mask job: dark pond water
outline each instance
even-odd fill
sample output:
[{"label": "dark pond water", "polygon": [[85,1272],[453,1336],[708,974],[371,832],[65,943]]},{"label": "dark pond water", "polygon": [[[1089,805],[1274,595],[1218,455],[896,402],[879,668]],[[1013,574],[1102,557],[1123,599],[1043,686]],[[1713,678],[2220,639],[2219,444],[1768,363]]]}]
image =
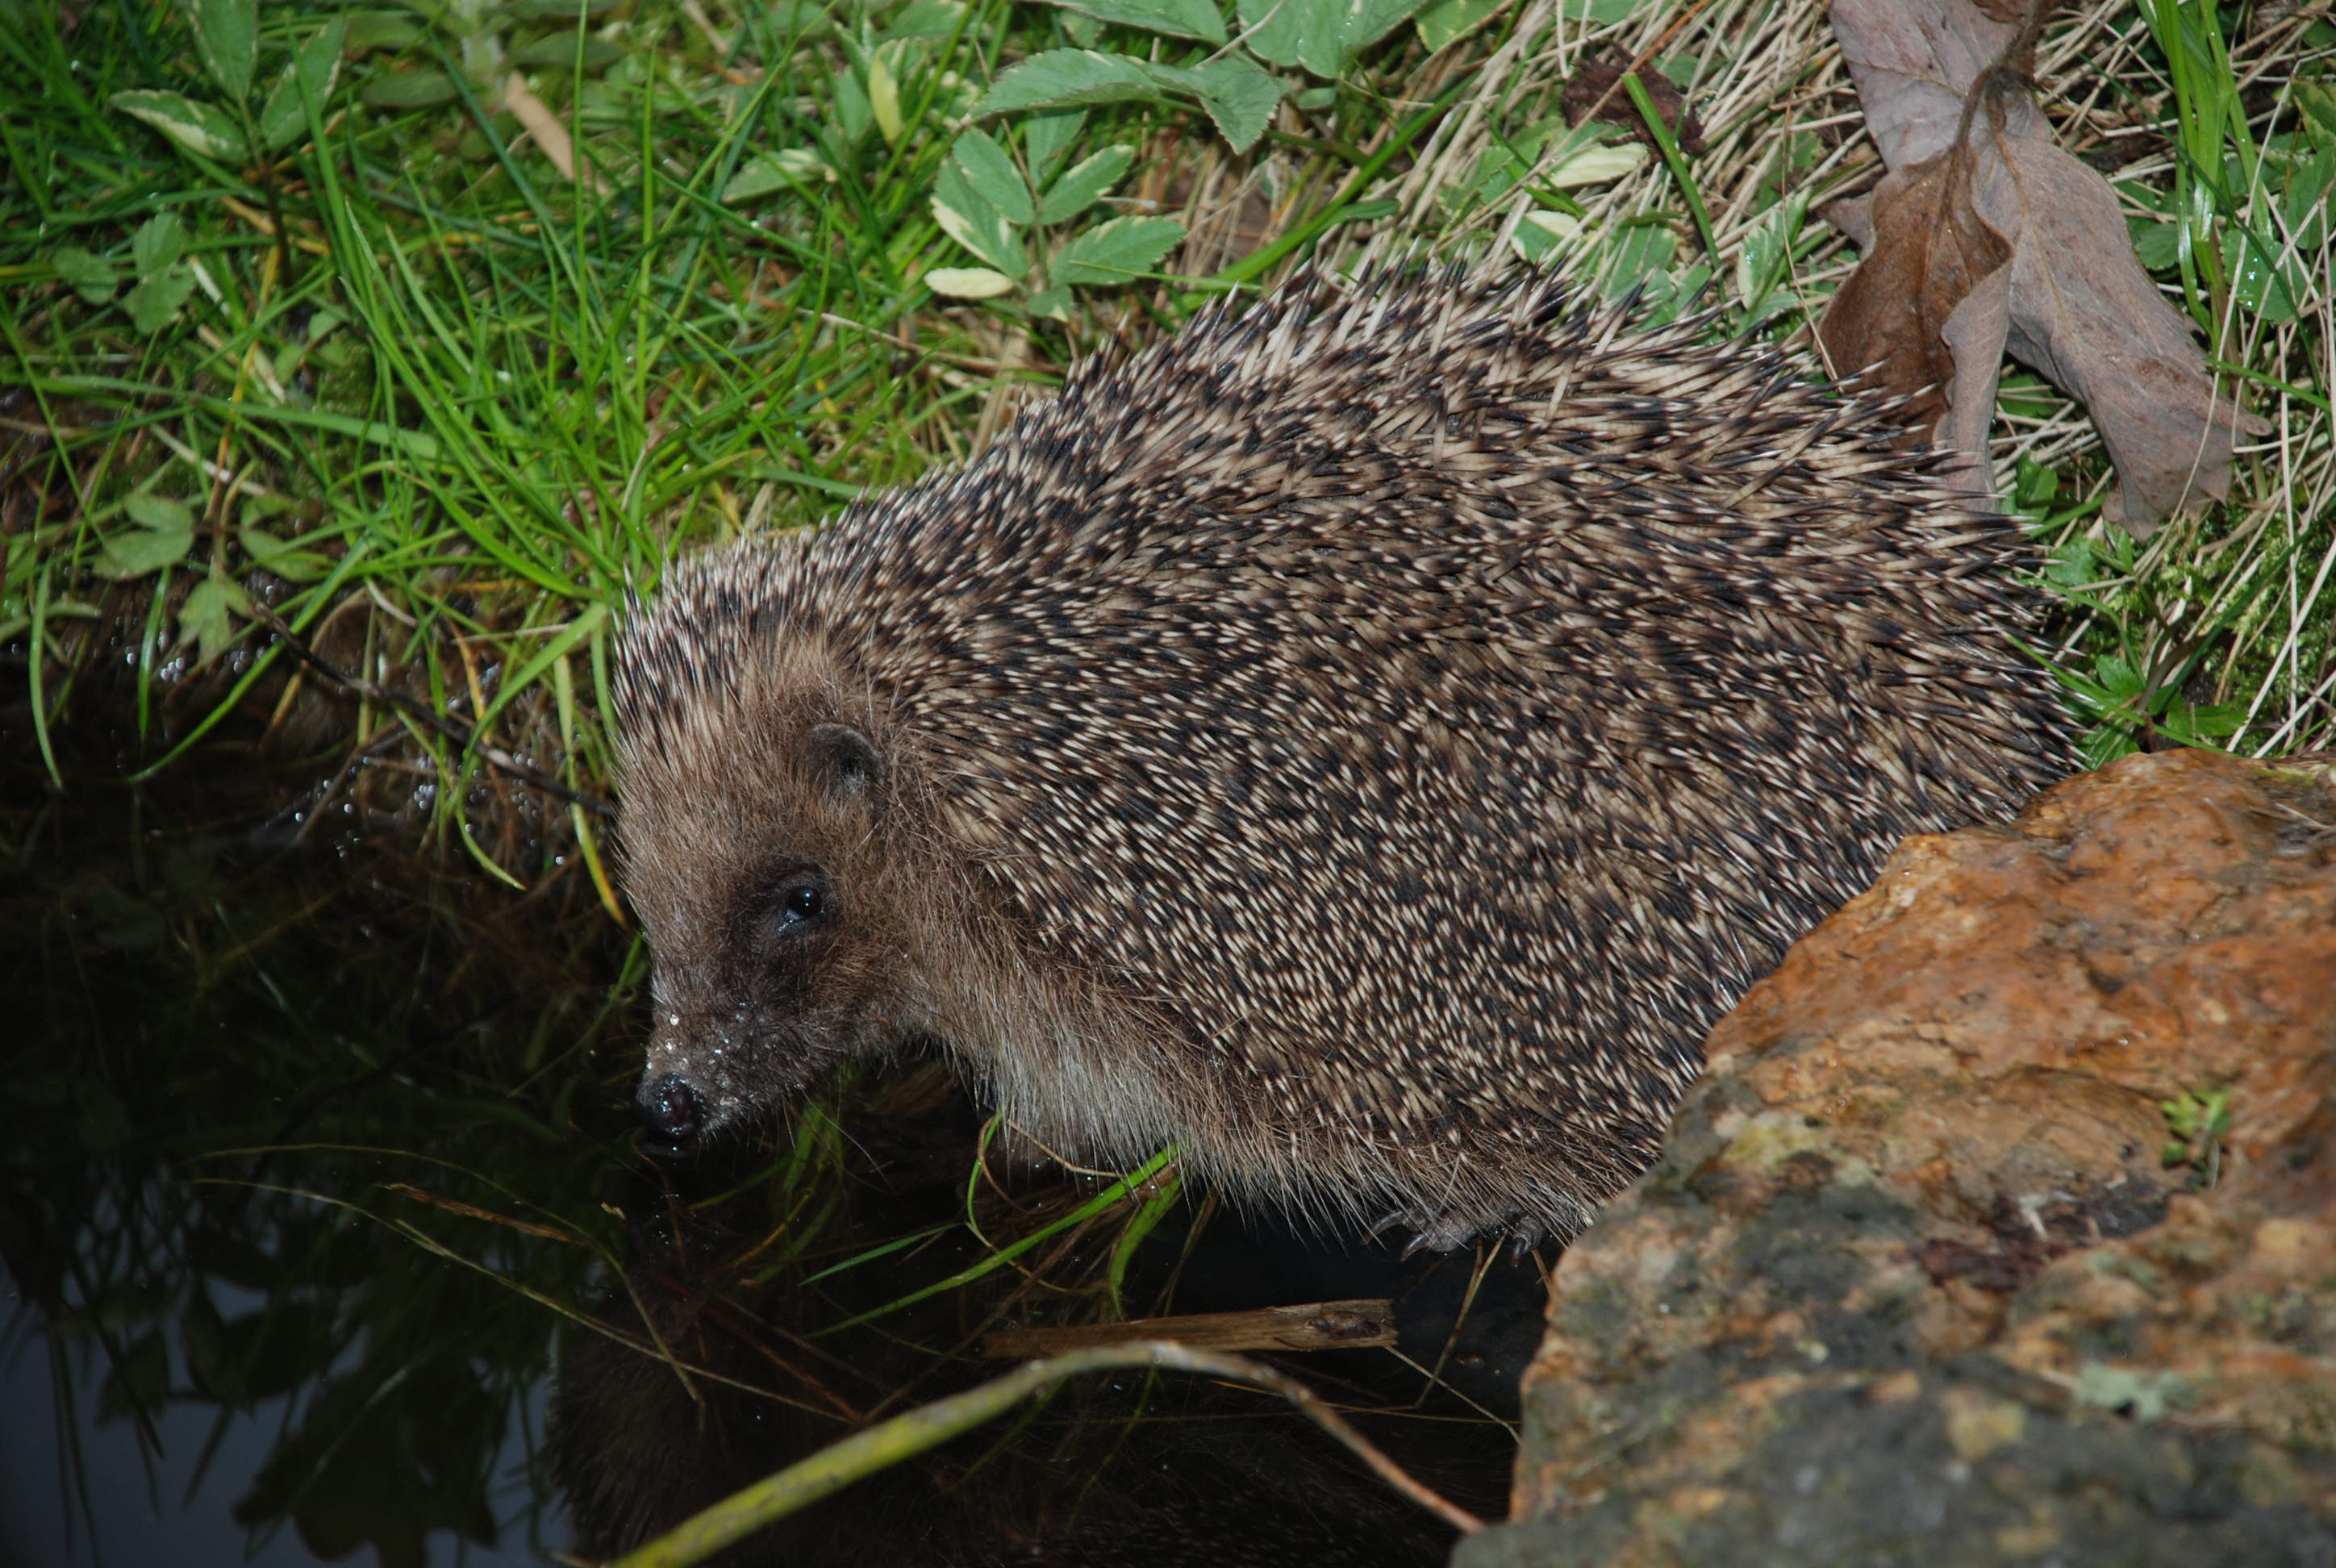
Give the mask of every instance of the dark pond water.
[{"label": "dark pond water", "polygon": [[[139,791],[91,769],[59,794],[19,745],[0,791],[0,1058],[10,1111],[0,1132],[0,1254],[11,1289],[0,1368],[0,1563],[549,1562],[576,1540],[561,1479],[606,1546],[893,1411],[1003,1371],[971,1352],[987,1326],[1103,1317],[1110,1259],[1128,1312],[1198,1311],[1351,1297],[1397,1297],[1405,1354],[1358,1349],[1289,1361],[1431,1482],[1477,1512],[1501,1512],[1511,1443],[1502,1410],[1539,1318],[1533,1264],[1329,1245],[1176,1201],[1141,1246],[1121,1247],[1126,1209],[1064,1230],[1014,1267],[838,1334],[834,1326],[984,1261],[991,1244],[1046,1228],[1095,1195],[1098,1181],[982,1150],[983,1117],[937,1067],[858,1076],[767,1142],[690,1168],[665,1169],[637,1154],[629,1113],[643,957],[582,876],[557,865],[527,894],[489,882],[459,853],[419,848],[411,824],[281,812],[301,782],[213,759]],[[1130,1378],[1076,1389],[815,1509],[760,1562],[1413,1563],[1440,1561],[1447,1539],[1264,1396],[1185,1380]],[[573,1392],[564,1446],[551,1441],[553,1375],[565,1345]],[[638,1352],[645,1320],[691,1375]]]}]

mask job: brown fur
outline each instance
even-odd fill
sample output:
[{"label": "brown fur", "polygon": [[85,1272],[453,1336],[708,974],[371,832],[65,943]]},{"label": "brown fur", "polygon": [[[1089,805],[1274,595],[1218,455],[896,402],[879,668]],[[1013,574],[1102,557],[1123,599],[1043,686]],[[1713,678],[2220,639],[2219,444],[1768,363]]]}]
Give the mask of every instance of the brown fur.
[{"label": "brown fur", "polygon": [[[1131,1157],[1167,1141],[1237,1195],[1352,1219],[1390,1205],[1439,1245],[1496,1224],[1572,1232],[1644,1163],[1711,1022],[1791,940],[1863,883],[1898,837],[2008,812],[2072,763],[2057,703],[2010,643],[2035,607],[2011,582],[2017,531],[1962,509],[1860,408],[1802,384],[1774,354],[1572,308],[1547,278],[1505,287],[1445,278],[1298,285],[1238,316],[1218,313],[1125,365],[1088,365],[965,470],[854,507],[813,537],[750,541],[682,567],[626,643],[621,684],[628,888],[659,958],[648,1081],[677,1074],[723,1126],[795,1090],[848,1054],[939,1040],[1037,1138],[1066,1153]],[[769,891],[802,866],[821,867],[837,906],[812,929],[770,937]]]}]

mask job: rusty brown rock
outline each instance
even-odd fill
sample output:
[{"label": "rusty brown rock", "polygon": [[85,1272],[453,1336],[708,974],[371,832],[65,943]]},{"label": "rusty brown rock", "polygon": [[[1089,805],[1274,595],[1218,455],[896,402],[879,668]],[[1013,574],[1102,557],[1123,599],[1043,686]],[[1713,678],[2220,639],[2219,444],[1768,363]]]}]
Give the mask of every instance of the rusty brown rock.
[{"label": "rusty brown rock", "polygon": [[[1461,1564],[1811,1563],[2336,1563],[2336,762],[2264,765],[2192,752],[2133,757],[2042,795],[2011,826],[1908,840],[1874,885],[1807,937],[1712,1033],[1708,1074],[1679,1109],[1660,1162],[1575,1244],[1555,1270],[1549,1335],[1526,1380],[1527,1428],[1512,1524],[1467,1543]],[[2167,1099],[2228,1088],[2231,1130],[2169,1166]]]}]

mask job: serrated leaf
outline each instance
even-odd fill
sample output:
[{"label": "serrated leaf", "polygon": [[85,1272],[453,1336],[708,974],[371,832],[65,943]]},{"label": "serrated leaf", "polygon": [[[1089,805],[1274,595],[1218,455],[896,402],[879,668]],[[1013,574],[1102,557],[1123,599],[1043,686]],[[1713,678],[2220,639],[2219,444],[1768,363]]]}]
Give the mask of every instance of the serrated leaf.
[{"label": "serrated leaf", "polygon": [[790,190],[829,178],[828,167],[813,149],[796,148],[756,154],[743,166],[725,187],[721,198],[725,204],[752,200],[783,190]]},{"label": "serrated leaf", "polygon": [[1080,214],[1108,192],[1134,161],[1134,152],[1125,146],[1113,146],[1093,155],[1073,167],[1043,197],[1037,214],[1039,221],[1049,224],[1059,223]]},{"label": "serrated leaf", "polygon": [[1198,83],[1203,106],[1234,152],[1245,152],[1263,133],[1287,85],[1280,79],[1258,67],[1241,61],[1223,59],[1189,73]]},{"label": "serrated leaf", "polygon": [[1220,44],[1226,43],[1228,35],[1217,7],[1207,0],[1048,0],[1051,4],[1103,22]]},{"label": "serrated leaf", "polygon": [[433,70],[378,74],[362,87],[358,99],[367,107],[394,110],[410,110],[433,107],[451,101],[459,96],[459,86],[448,73]]},{"label": "serrated leaf", "polygon": [[1031,295],[1025,303],[1027,310],[1033,316],[1055,319],[1067,319],[1074,298],[1068,288],[1057,286]]},{"label": "serrated leaf", "polygon": [[336,15],[303,44],[271,92],[260,116],[260,134],[268,151],[278,151],[297,141],[308,127],[308,106],[313,104],[319,119],[337,75],[346,32],[344,20]]},{"label": "serrated leaf", "polygon": [[257,61],[258,0],[192,0],[190,10],[197,46],[208,74],[233,100],[242,100],[248,92]]},{"label": "serrated leaf", "polygon": [[560,33],[538,38],[511,51],[511,59],[520,65],[539,68],[572,69],[579,63],[587,73],[602,70],[625,55],[623,46],[607,38],[587,35],[580,40],[572,33]]},{"label": "serrated leaf", "polygon": [[116,108],[155,127],[176,143],[198,154],[225,161],[241,161],[247,151],[240,130],[229,117],[216,108],[173,93],[137,90],[115,93],[110,101]]},{"label": "serrated leaf", "polygon": [[1027,224],[1037,217],[1027,181],[1006,149],[986,131],[973,127],[959,136],[952,149],[952,160],[974,190],[996,210],[1013,222]]},{"label": "serrated leaf", "polygon": [[193,278],[185,268],[176,268],[157,276],[142,278],[122,298],[121,304],[141,336],[152,336],[173,321],[193,288]]},{"label": "serrated leaf", "polygon": [[1016,286],[1015,281],[1002,273],[988,268],[938,268],[924,273],[924,281],[934,293],[953,297],[980,299],[995,297],[1011,291]]},{"label": "serrated leaf", "polygon": [[1424,0],[1241,0],[1237,8],[1251,52],[1278,65],[1299,65],[1323,78],[1335,78],[1347,61],[1389,33],[1419,10]]},{"label": "serrated leaf", "polygon": [[1167,251],[1183,239],[1185,229],[1174,219],[1153,217],[1122,217],[1105,222],[1074,239],[1057,257],[1054,275],[1057,283],[1089,286],[1123,284],[1150,271]]},{"label": "serrated leaf", "polygon": [[62,280],[70,285],[87,302],[93,305],[102,304],[111,299],[119,287],[118,276],[112,264],[82,247],[62,247],[52,254],[51,260]]},{"label": "serrated leaf", "polygon": [[975,119],[1017,110],[1076,106],[1127,102],[1163,102],[1173,94],[1170,88],[1142,62],[1090,50],[1056,50],[1034,55],[998,77],[974,111]]},{"label": "serrated leaf", "polygon": [[249,599],[239,586],[223,577],[210,576],[196,585],[179,611],[180,646],[192,639],[197,645],[199,665],[209,665],[233,644],[239,631],[238,620],[248,620],[252,613]]},{"label": "serrated leaf", "polygon": [[1033,179],[1043,186],[1068,155],[1085,122],[1085,111],[1074,109],[1033,114],[1022,122],[1023,144]]},{"label": "serrated leaf", "polygon": [[1420,10],[1413,20],[1425,49],[1433,55],[1475,29],[1501,8],[1508,0],[1437,0]]},{"label": "serrated leaf", "polygon": [[1010,277],[1018,278],[1027,272],[1027,259],[1013,229],[1000,213],[978,195],[953,159],[944,164],[936,180],[932,207],[937,222],[950,238]]}]

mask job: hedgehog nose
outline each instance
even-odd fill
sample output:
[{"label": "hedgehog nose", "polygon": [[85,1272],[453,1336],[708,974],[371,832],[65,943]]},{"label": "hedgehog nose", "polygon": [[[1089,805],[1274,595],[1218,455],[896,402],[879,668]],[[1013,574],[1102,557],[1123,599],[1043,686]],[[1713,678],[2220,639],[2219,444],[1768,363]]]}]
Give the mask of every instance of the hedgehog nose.
[{"label": "hedgehog nose", "polygon": [[704,1107],[698,1096],[680,1076],[667,1073],[643,1086],[638,1103],[644,1124],[651,1134],[677,1149],[695,1139],[704,1126]]}]

